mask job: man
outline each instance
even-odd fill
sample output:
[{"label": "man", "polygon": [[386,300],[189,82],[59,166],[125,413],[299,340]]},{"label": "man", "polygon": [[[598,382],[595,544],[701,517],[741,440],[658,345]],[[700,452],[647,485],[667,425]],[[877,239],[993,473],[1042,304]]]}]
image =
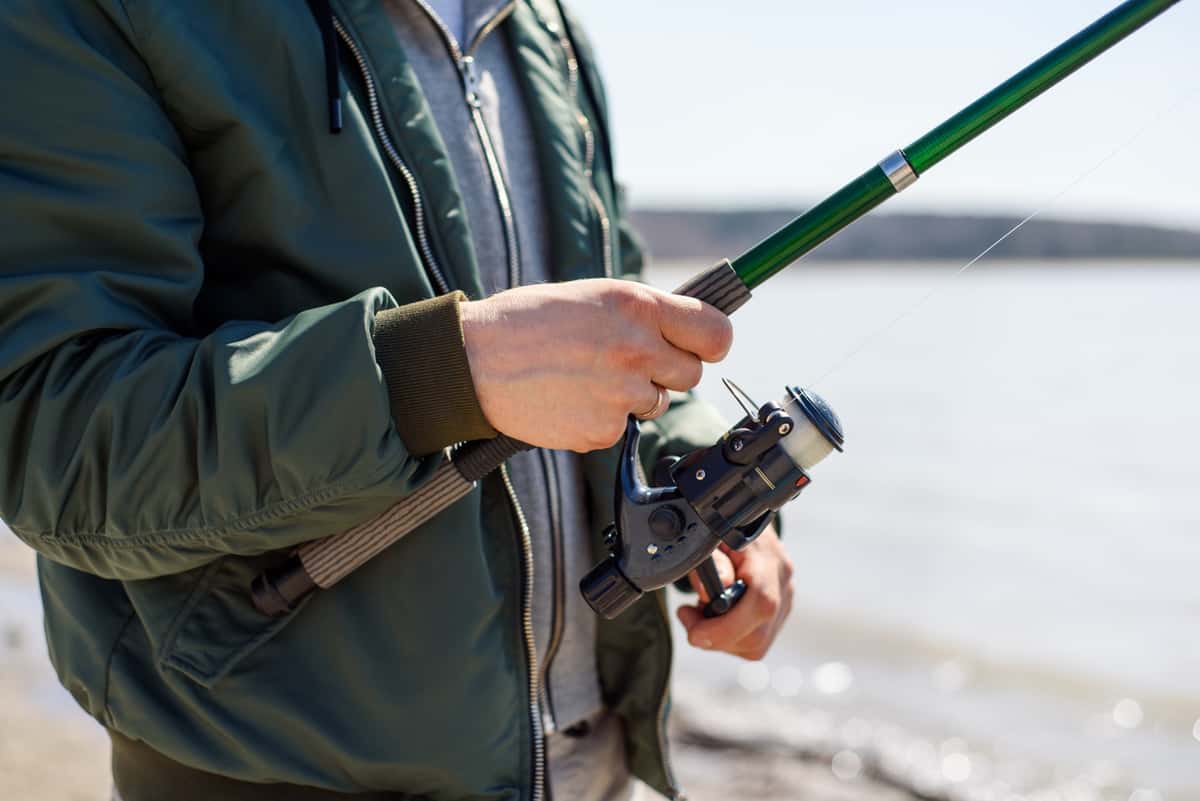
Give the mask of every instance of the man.
[{"label": "man", "polygon": [[[0,363],[0,516],[38,552],[52,662],[68,690],[112,735],[114,783],[125,801],[372,798],[627,799],[635,776],[667,796],[679,796],[663,742],[671,644],[660,597],[647,596],[617,621],[601,622],[584,608],[575,589],[609,514],[616,441],[630,412],[648,420],[646,462],[711,442],[724,426],[685,392],[730,347],[729,323],[711,307],[634,284],[642,259],[625,223],[613,175],[603,95],[588,47],[554,0],[364,0],[212,3],[207,0],[16,0],[0,8]],[[277,621],[259,616],[246,595],[251,579],[301,543],[367,522],[427,479],[449,445],[501,432],[538,446],[352,576]],[[690,605],[679,610],[693,644],[760,659],[790,607],[790,565],[772,533],[736,559],[751,592],[733,614],[708,622]]]}]

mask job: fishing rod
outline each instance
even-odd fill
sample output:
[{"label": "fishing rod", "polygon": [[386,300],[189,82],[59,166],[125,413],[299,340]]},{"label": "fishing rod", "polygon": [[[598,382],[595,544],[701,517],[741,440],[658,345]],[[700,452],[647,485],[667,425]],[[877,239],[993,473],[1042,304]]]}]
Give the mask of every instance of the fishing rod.
[{"label": "fishing rod", "polygon": [[[745,547],[763,531],[773,514],[810,484],[809,470],[845,442],[842,427],[834,411],[814,392],[793,387],[780,402],[757,407],[736,386],[726,383],[747,414],[719,442],[657,467],[654,488],[645,484],[637,471],[638,422],[629,418],[618,470],[613,523],[604,533],[609,556],[583,579],[580,591],[596,613],[613,618],[648,591],[661,588],[697,570],[709,599],[704,614],[720,615],[732,608],[746,588],[740,581],[724,588],[711,555],[723,543],[736,550]],[[730,315],[750,299],[751,291],[916,181],[931,168],[1176,4],[1180,0],[1128,0],[906,147],[892,153],[814,207],[733,260],[725,260],[685,283],[675,292],[699,299]],[[424,485],[366,524],[303,545],[278,566],[257,576],[251,588],[251,599],[263,615],[280,616],[293,610],[316,589],[329,587],[469,493],[477,482],[529,445],[502,435],[493,439],[468,443],[455,449]]]}]

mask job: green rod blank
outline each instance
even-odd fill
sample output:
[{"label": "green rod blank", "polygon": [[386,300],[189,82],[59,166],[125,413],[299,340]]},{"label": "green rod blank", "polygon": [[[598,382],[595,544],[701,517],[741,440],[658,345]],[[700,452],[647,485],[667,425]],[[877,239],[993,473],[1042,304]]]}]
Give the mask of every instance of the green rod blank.
[{"label": "green rod blank", "polygon": [[[904,149],[903,154],[918,176],[1152,20],[1180,0],[1128,0]],[[877,165],[733,261],[731,266],[750,290],[808,253],[898,192],[882,168]]]}]

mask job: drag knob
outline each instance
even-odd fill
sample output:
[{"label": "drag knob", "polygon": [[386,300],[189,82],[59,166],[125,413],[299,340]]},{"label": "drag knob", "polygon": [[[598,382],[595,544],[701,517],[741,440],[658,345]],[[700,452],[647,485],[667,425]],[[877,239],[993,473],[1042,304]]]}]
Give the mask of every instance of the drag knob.
[{"label": "drag knob", "polygon": [[643,592],[626,579],[620,570],[615,559],[610,556],[590,571],[580,582],[580,589],[584,598],[593,611],[607,619],[614,619],[642,596]]}]

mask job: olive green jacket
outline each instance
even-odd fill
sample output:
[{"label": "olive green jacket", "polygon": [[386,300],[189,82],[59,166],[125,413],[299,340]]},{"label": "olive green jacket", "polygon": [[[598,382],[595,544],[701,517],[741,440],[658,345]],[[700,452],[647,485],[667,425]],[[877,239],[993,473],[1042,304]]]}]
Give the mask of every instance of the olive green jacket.
[{"label": "olive green jacket", "polygon": [[[256,614],[246,594],[251,578],[300,543],[360,524],[422,485],[451,441],[492,433],[474,400],[453,301],[420,302],[442,294],[428,267],[435,260],[449,288],[479,298],[479,279],[462,203],[439,133],[378,0],[337,0],[345,129],[331,134],[321,34],[304,0],[11,0],[0,5],[0,518],[38,552],[51,658],[66,688],[104,726],[187,766],[251,782],[284,782],[344,792],[387,791],[428,799],[531,799],[543,794],[533,689],[522,620],[528,570],[516,513],[498,475],[342,583],[275,621]],[[589,52],[552,0],[519,0],[496,34],[510,37],[538,140],[556,279],[639,274],[641,255],[625,224],[612,173],[603,95]],[[619,621],[601,625],[597,657],[606,700],[625,720],[631,769],[661,792],[675,794],[662,739],[671,648],[661,598],[649,595]],[[648,459],[713,440],[721,424],[704,406],[683,398],[649,432]],[[613,452],[587,457],[592,524],[598,534],[611,515]]]}]

